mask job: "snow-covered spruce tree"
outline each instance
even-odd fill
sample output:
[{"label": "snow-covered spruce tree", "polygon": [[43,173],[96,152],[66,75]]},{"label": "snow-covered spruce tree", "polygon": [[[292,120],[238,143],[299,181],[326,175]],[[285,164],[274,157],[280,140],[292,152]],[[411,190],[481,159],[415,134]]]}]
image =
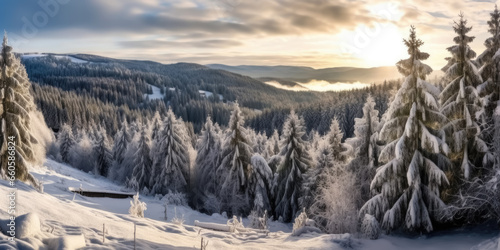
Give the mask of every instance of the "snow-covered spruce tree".
[{"label": "snow-covered spruce tree", "polygon": [[360,211],[360,218],[364,218],[364,214],[370,214],[376,217],[384,229],[389,230],[403,227],[410,230],[427,231],[433,231],[433,220],[437,220],[440,212],[445,205],[440,198],[440,188],[448,182],[446,176],[438,164],[438,159],[447,159],[440,154],[449,151],[446,144],[440,137],[440,123],[446,119],[439,111],[437,99],[439,92],[437,88],[425,81],[425,77],[432,72],[431,68],[420,61],[429,58],[429,54],[420,51],[423,42],[416,37],[415,28],[411,26],[409,39],[405,39],[404,43],[408,48],[409,58],[399,61],[396,65],[398,69],[405,77],[404,82],[390,106],[388,118],[379,135],[380,140],[387,142],[378,159],[385,164],[378,168],[375,176],[371,184],[371,189],[377,193],[374,197],[367,201]]},{"label": "snow-covered spruce tree", "polygon": [[249,182],[254,185],[251,188],[254,195],[253,207],[253,211],[257,212],[258,214],[262,214],[266,211],[272,212],[273,204],[272,205],[271,189],[273,177],[273,174],[265,159],[259,154],[256,154],[251,157],[252,172],[251,176],[252,180]]},{"label": "snow-covered spruce tree", "polygon": [[204,202],[207,195],[214,195],[218,193],[218,181],[216,177],[216,170],[220,162],[221,140],[215,126],[212,121],[209,115],[202,129],[200,137],[197,143],[197,149],[198,153],[195,162],[195,192],[194,203],[197,208],[200,208]]},{"label": "snow-covered spruce tree", "polygon": [[304,177],[304,173],[311,167],[312,161],[306,148],[306,143],[302,139],[305,132],[303,119],[299,118],[296,113],[292,110],[284,124],[283,129],[283,134],[281,144],[282,148],[280,154],[283,158],[281,165],[277,168],[278,178],[274,184],[275,192],[276,206],[275,210],[276,218],[282,217],[285,222],[290,222],[300,211],[299,198],[302,193],[302,184]]},{"label": "snow-covered spruce tree", "polygon": [[150,181],[153,193],[166,194],[169,190],[186,193],[189,183],[189,165],[190,163],[186,143],[183,139],[184,135],[180,135],[184,130],[180,128],[181,124],[177,122],[177,120],[171,109],[168,109],[162,128],[163,127],[158,136],[158,139],[153,147],[152,155],[153,165],[153,175]]},{"label": "snow-covered spruce tree", "polygon": [[280,150],[279,145],[279,134],[277,130],[274,130],[274,131],[271,137],[269,138],[268,143],[269,152],[269,156],[271,156],[279,154]]},{"label": "snow-covered spruce tree", "polygon": [[355,118],[354,137],[346,139],[346,144],[350,145],[355,156],[348,166],[349,170],[353,171],[356,177],[356,182],[361,195],[361,199],[359,205],[360,208],[367,200],[371,198],[370,188],[370,184],[375,174],[375,169],[374,167],[378,165],[377,157],[378,151],[377,141],[379,125],[378,110],[374,109],[376,104],[372,96],[368,95],[362,110],[364,115],[360,118]]},{"label": "snow-covered spruce tree", "polygon": [[[2,178],[6,178],[9,171],[9,152],[15,152],[15,158],[14,163],[16,167],[14,173],[16,180],[31,182],[35,187],[38,183],[28,170],[30,162],[35,160],[34,144],[38,143],[31,131],[31,123],[29,114],[35,107],[30,91],[30,83],[25,68],[12,52],[12,47],[8,45],[8,39],[6,34],[3,39],[0,61],[0,126],[1,130],[0,137],[0,174]],[[15,151],[10,151],[7,149],[14,147]]]},{"label": "snow-covered spruce tree", "polygon": [[308,169],[304,175],[302,187],[302,194],[299,200],[300,207],[304,208],[308,211],[314,200],[314,199],[318,192],[319,187],[325,184],[326,176],[332,172],[334,168],[334,164],[338,163],[333,159],[333,155],[331,152],[331,148],[326,141],[321,141],[318,146],[316,157],[315,166]]},{"label": "snow-covered spruce tree", "polygon": [[466,180],[460,194],[453,200],[451,208],[453,218],[457,220],[465,221],[469,223],[481,223],[481,222],[494,220],[498,223],[500,223],[500,107],[497,107],[495,112],[493,113],[494,131],[492,144],[490,149],[494,158],[493,161],[493,168],[487,169],[481,178],[475,178],[471,180]]},{"label": "snow-covered spruce tree", "polygon": [[161,129],[161,117],[158,111],[154,113],[153,121],[151,127],[151,139],[154,141],[157,137]]},{"label": "snow-covered spruce tree", "polygon": [[220,194],[220,198],[223,204],[223,208],[226,212],[234,214],[241,214],[248,215],[252,207],[253,195],[251,188],[250,178],[252,173],[251,165],[252,147],[250,140],[247,135],[247,130],[244,126],[244,119],[241,113],[238,103],[236,103],[232,112],[224,140],[221,157],[221,163],[217,170],[217,178],[221,179]]},{"label": "snow-covered spruce tree", "polygon": [[376,147],[375,140],[372,140],[373,135],[378,136],[377,131],[379,124],[378,112],[375,108],[376,103],[371,95],[368,96],[362,110],[363,110],[363,114],[362,118],[355,118],[354,133],[355,137],[346,139],[346,143],[350,144],[354,150],[356,155],[361,158],[365,159],[367,164],[372,167],[376,164],[375,153]]},{"label": "snow-covered spruce tree", "polygon": [[93,143],[86,132],[83,129],[80,133],[78,142],[73,146],[70,152],[71,165],[76,168],[88,173],[89,172],[93,171],[94,162]]},{"label": "snow-covered spruce tree", "polygon": [[139,139],[138,144],[138,150],[135,152],[134,157],[133,165],[134,167],[132,175],[135,179],[137,183],[139,190],[135,191],[142,191],[146,187],[149,191],[151,188],[150,183],[150,179],[152,175],[152,161],[150,157],[150,138],[149,134],[145,125],[143,125],[141,130]]},{"label": "snow-covered spruce tree", "polygon": [[481,75],[484,82],[478,86],[479,95],[483,98],[483,102],[485,113],[486,124],[483,130],[483,138],[489,143],[491,143],[493,139],[494,127],[493,115],[494,111],[498,105],[497,103],[500,99],[500,54],[496,54],[500,48],[500,12],[495,4],[495,10],[490,14],[491,18],[487,23],[489,27],[488,31],[492,36],[485,40],[484,44],[486,49],[482,54],[477,57],[476,61],[480,66],[479,72]]},{"label": "snow-covered spruce tree", "polygon": [[342,162],[346,160],[347,156],[346,155],[347,150],[348,152],[348,147],[341,142],[343,135],[343,133],[340,128],[338,120],[335,117],[331,122],[330,129],[326,137],[329,149],[329,153],[330,153],[333,161],[338,162]]},{"label": "snow-covered spruce tree", "polygon": [[73,135],[72,129],[69,125],[65,124],[64,124],[61,129],[59,133],[58,142],[59,146],[59,150],[61,157],[62,161],[66,163],[70,163],[71,159],[70,158],[70,152],[75,143],[75,141]]},{"label": "snow-covered spruce tree", "polygon": [[118,166],[122,164],[124,159],[127,147],[131,140],[128,129],[128,125],[125,119],[122,124],[121,128],[116,134],[114,139],[114,143],[112,152],[113,156],[113,160]]},{"label": "snow-covered spruce tree", "polygon": [[446,78],[450,81],[443,90],[440,95],[441,107],[441,113],[447,117],[447,123],[443,127],[450,150],[449,158],[455,166],[449,174],[450,183],[453,190],[458,185],[461,177],[468,179],[475,175],[474,170],[476,165],[481,164],[482,156],[488,149],[486,144],[479,137],[481,133],[480,125],[478,121],[479,112],[482,110],[481,103],[476,87],[483,82],[475,65],[471,60],[477,54],[467,45],[475,39],[466,34],[473,28],[467,26],[467,21],[461,13],[460,19],[453,27],[457,35],[454,39],[455,45],[448,48],[448,50],[453,56],[445,59],[449,62],[442,70],[446,73]]},{"label": "snow-covered spruce tree", "polygon": [[94,170],[95,174],[101,175],[102,176],[107,177],[109,169],[112,163],[112,156],[108,140],[106,130],[101,126],[96,135],[96,140],[93,146],[93,152],[95,160]]}]

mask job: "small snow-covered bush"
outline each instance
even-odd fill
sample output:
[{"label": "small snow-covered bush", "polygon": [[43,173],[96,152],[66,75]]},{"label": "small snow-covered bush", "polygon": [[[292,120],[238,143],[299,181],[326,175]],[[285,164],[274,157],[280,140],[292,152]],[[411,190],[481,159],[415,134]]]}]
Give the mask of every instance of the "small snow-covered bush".
[{"label": "small snow-covered bush", "polygon": [[299,236],[304,233],[308,232],[312,232],[321,233],[320,229],[315,227],[315,223],[314,220],[309,219],[305,211],[305,209],[303,209],[303,210],[295,219],[293,226],[292,236]]},{"label": "small snow-covered bush", "polygon": [[268,218],[267,211],[264,211],[263,215],[264,216],[260,217],[257,211],[253,209],[248,217],[248,218],[250,221],[249,227],[252,228],[257,229],[261,229],[265,230],[268,229]]},{"label": "small snow-covered bush", "polygon": [[183,215],[180,217],[178,217],[176,212],[176,208],[174,208],[174,217],[171,222],[178,225],[182,226],[184,223],[185,222],[184,215]]},{"label": "small snow-covered bush", "polygon": [[361,228],[361,232],[364,237],[370,239],[374,240],[379,238],[380,234],[380,229],[379,224],[375,217],[371,215],[367,214],[365,214],[362,224]]},{"label": "small snow-covered bush", "polygon": [[238,228],[244,228],[244,226],[241,217],[239,221],[237,217],[238,216],[233,216],[233,218],[228,220],[226,224],[230,226],[230,231],[233,232],[237,231]]},{"label": "small snow-covered bush", "polygon": [[131,201],[130,202],[131,206],[129,210],[129,213],[133,216],[144,218],[144,212],[147,208],[147,204],[144,202],[139,201],[139,195],[137,192],[137,194],[133,196],[133,200]]},{"label": "small snow-covered bush", "polygon": [[306,226],[306,222],[308,218],[304,208],[304,210],[295,218],[295,220],[293,224],[293,232],[294,232],[299,229]]},{"label": "small snow-covered bush", "polygon": [[187,206],[187,199],[185,194],[180,192],[174,191],[173,192],[169,190],[167,194],[165,194],[161,200],[163,203],[170,205],[183,206]]},{"label": "small snow-covered bush", "polygon": [[335,234],[342,233],[353,233],[357,231],[358,223],[358,210],[357,203],[359,198],[359,192],[353,192],[357,188],[355,176],[350,172],[346,171],[340,175],[328,174],[324,183],[319,189],[319,193],[316,195],[313,203],[309,210],[312,217],[316,222],[318,227],[327,233],[331,233]]}]

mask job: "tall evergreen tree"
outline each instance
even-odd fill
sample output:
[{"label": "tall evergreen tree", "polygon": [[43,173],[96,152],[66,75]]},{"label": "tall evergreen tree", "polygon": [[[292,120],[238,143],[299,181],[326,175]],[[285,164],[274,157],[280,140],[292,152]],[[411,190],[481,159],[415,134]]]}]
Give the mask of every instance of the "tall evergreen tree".
[{"label": "tall evergreen tree", "polygon": [[[34,145],[38,143],[34,136],[31,133],[31,124],[29,112],[35,109],[33,99],[30,93],[30,83],[25,68],[12,52],[12,47],[8,45],[8,39],[6,34],[3,39],[0,61],[0,67],[1,71],[0,80],[0,127],[2,130],[0,134],[0,175],[5,178],[7,174],[11,173],[8,168],[9,161],[14,163],[15,167],[14,175],[17,180],[28,181],[37,186],[35,178],[28,172],[29,162],[35,160]],[[15,152],[14,161],[9,160],[10,152]],[[15,150],[8,150],[14,146]]]},{"label": "tall evergreen tree", "polygon": [[112,156],[107,136],[106,130],[101,126],[96,135],[96,139],[94,143],[93,150],[95,159],[95,163],[94,172],[102,176],[107,177],[110,168],[112,163]]},{"label": "tall evergreen tree", "polygon": [[414,26],[410,30],[410,38],[403,41],[408,48],[409,58],[398,62],[396,66],[405,77],[405,81],[397,94],[388,111],[388,119],[381,131],[379,139],[388,143],[381,153],[379,160],[385,164],[378,168],[375,176],[371,184],[371,189],[377,193],[360,210],[361,219],[367,213],[373,215],[381,222],[383,227],[388,230],[404,227],[413,230],[433,231],[432,221],[438,219],[438,214],[445,205],[440,198],[440,188],[448,182],[446,176],[438,164],[436,164],[441,153],[446,153],[448,149],[446,143],[440,139],[439,123],[444,121],[445,117],[439,113],[437,98],[439,91],[436,87],[425,81],[425,77],[432,72],[431,68],[420,61],[429,58],[429,54],[419,51],[424,42],[417,38]]},{"label": "tall evergreen tree", "polygon": [[113,162],[114,160],[119,167],[123,162],[125,157],[125,154],[127,147],[131,140],[128,129],[128,126],[126,120],[122,123],[121,129],[117,132],[115,136],[113,150],[112,149],[113,157]]},{"label": "tall evergreen tree", "polygon": [[141,130],[139,139],[138,144],[138,149],[134,155],[134,167],[132,175],[137,183],[139,190],[135,190],[138,191],[145,189],[143,188],[151,189],[150,183],[150,179],[152,175],[152,161],[150,157],[150,137],[148,133],[147,129],[145,125],[143,125]]},{"label": "tall evergreen tree", "polygon": [[153,163],[153,175],[150,181],[150,186],[152,186],[154,193],[158,193],[165,194],[169,191],[186,192],[189,185],[189,163],[190,165],[186,142],[182,139],[186,136],[181,134],[184,130],[180,128],[181,124],[177,120],[171,109],[167,111],[166,117],[163,123],[163,128],[158,135],[158,139],[155,144],[152,155]]},{"label": "tall evergreen tree", "polygon": [[353,148],[355,150],[355,154],[364,159],[370,166],[374,166],[376,164],[375,153],[376,147],[375,140],[371,139],[373,135],[376,135],[379,124],[378,112],[375,108],[375,103],[373,98],[369,94],[363,107],[363,118],[355,118],[354,133],[355,136],[346,140],[346,143],[350,144]]},{"label": "tall evergreen tree", "polygon": [[[218,193],[218,190],[216,174],[216,170],[220,162],[221,140],[217,130],[212,121],[211,117],[209,115],[202,129],[200,137],[197,143],[197,149],[198,153],[195,162],[195,173],[196,193],[197,197],[201,199],[210,194],[214,195]],[[202,200],[195,202],[198,204],[202,202]]]},{"label": "tall evergreen tree", "polygon": [[485,107],[486,115],[491,127],[493,123],[492,117],[498,101],[500,98],[500,55],[496,55],[496,54],[500,48],[500,12],[495,4],[495,10],[490,15],[491,19],[487,22],[489,27],[488,32],[492,35],[483,43],[486,48],[482,54],[478,56],[476,61],[481,65],[479,72],[484,82],[478,86],[479,94],[485,98]]},{"label": "tall evergreen tree", "polygon": [[283,158],[283,160],[277,171],[278,177],[274,184],[276,191],[276,217],[282,217],[285,222],[290,222],[300,211],[299,198],[302,193],[302,186],[304,178],[304,173],[312,166],[312,160],[306,148],[306,143],[302,138],[305,133],[304,125],[304,121],[292,110],[283,127],[283,134],[281,144],[282,148],[280,154]]},{"label": "tall evergreen tree", "polygon": [[490,14],[491,18],[487,23],[489,27],[488,31],[492,36],[486,39],[484,43],[486,49],[482,54],[477,57],[477,61],[481,67],[480,67],[479,72],[481,75],[484,82],[478,86],[479,95],[483,98],[483,102],[485,111],[485,126],[483,126],[483,137],[487,143],[492,143],[494,131],[494,118],[493,120],[494,111],[498,105],[498,101],[500,100],[500,55],[497,53],[500,48],[500,12],[495,4],[495,10]]},{"label": "tall evergreen tree", "polygon": [[475,39],[467,35],[473,27],[467,27],[467,21],[461,13],[460,19],[453,27],[458,36],[454,38],[455,45],[448,48],[448,50],[453,56],[445,59],[449,62],[442,70],[446,72],[447,79],[451,80],[443,90],[440,95],[441,109],[442,114],[448,118],[448,122],[443,128],[446,133],[447,144],[450,145],[451,152],[449,156],[456,167],[452,170],[450,179],[452,186],[455,186],[461,176],[467,179],[472,176],[476,165],[481,163],[481,156],[487,151],[487,147],[483,140],[479,138],[481,131],[477,117],[482,109],[481,104],[481,100],[477,94],[476,87],[482,83],[482,79],[478,72],[477,68],[471,60],[477,54],[467,45]]},{"label": "tall evergreen tree", "polygon": [[64,124],[61,129],[59,133],[58,141],[59,147],[59,151],[63,162],[68,163],[70,163],[71,159],[70,158],[70,152],[72,147],[74,146],[75,142],[73,134],[72,129],[69,125],[65,124]]},{"label": "tall evergreen tree", "polygon": [[340,162],[344,161],[346,157],[345,153],[347,152],[348,148],[341,142],[343,135],[343,134],[340,128],[338,120],[335,117],[331,122],[330,129],[326,137],[327,142],[328,146],[328,151],[331,156],[333,161]]},{"label": "tall evergreen tree", "polygon": [[244,126],[244,119],[241,113],[238,103],[236,103],[232,112],[226,133],[221,156],[221,163],[217,171],[218,178],[221,178],[220,196],[225,210],[234,214],[248,214],[252,206],[253,194],[250,189],[251,185],[250,181],[251,169],[252,146],[247,134],[247,130]]}]

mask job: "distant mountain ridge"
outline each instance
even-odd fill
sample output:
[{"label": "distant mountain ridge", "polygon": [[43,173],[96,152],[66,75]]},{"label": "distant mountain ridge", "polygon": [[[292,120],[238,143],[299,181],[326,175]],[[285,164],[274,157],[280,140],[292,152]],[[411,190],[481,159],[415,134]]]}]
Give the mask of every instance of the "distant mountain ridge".
[{"label": "distant mountain ridge", "polygon": [[290,66],[256,66],[250,65],[232,66],[220,64],[209,64],[208,67],[215,69],[220,69],[256,78],[277,78],[304,83],[313,80],[323,80],[331,82],[350,82],[377,83],[385,80],[396,79],[402,77],[395,66],[389,66],[369,68],[343,67],[339,67],[319,69],[315,69],[310,67]]}]

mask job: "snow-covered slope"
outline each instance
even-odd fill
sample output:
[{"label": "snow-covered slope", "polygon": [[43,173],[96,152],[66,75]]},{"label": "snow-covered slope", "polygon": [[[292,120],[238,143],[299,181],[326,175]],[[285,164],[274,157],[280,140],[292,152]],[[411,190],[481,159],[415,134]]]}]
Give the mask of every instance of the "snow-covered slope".
[{"label": "snow-covered slope", "polygon": [[[43,167],[32,170],[33,175],[44,183],[44,194],[40,193],[22,183],[17,183],[17,215],[35,212],[42,222],[42,233],[39,240],[32,239],[27,242],[34,246],[43,245],[42,241],[66,235],[84,234],[88,249],[133,249],[133,241],[134,223],[137,223],[137,249],[186,249],[199,248],[201,237],[209,241],[208,249],[302,249],[306,248],[315,249],[343,249],[338,242],[349,241],[338,235],[314,234],[307,234],[300,237],[290,237],[291,225],[271,222],[269,235],[255,233],[239,234],[212,231],[193,226],[195,220],[225,224],[228,220],[220,215],[209,216],[182,206],[168,206],[168,222],[164,221],[164,210],[162,202],[152,197],[140,197],[141,201],[148,203],[144,218],[137,218],[129,215],[130,199],[93,198],[76,195],[68,190],[68,187],[96,190],[119,191],[125,191],[122,187],[115,184],[106,179],[89,174],[47,159]],[[1,180],[0,185],[0,204],[8,204],[8,182]],[[170,222],[176,212],[179,217],[184,216],[185,225],[177,225]],[[7,237],[0,234],[0,249],[8,244]],[[0,208],[0,219],[9,218],[6,210]],[[102,233],[103,223],[107,231],[105,243],[102,243]],[[244,224],[248,225],[248,220],[243,219]]]},{"label": "snow-covered slope", "polygon": [[147,96],[149,100],[162,99],[164,98],[164,96],[161,92],[160,88],[157,87],[153,85],[149,84],[147,85],[151,86],[153,93],[149,95],[147,94],[145,95],[145,99]]},{"label": "snow-covered slope", "polygon": [[[467,249],[493,237],[491,234],[460,232],[431,237],[423,237],[412,239],[390,236],[385,236],[376,241],[356,239],[349,235],[332,235],[312,233],[304,234],[299,237],[291,236],[292,225],[275,222],[270,222],[270,234],[256,233],[233,233],[212,231],[194,226],[194,221],[208,222],[225,224],[228,219],[218,214],[208,216],[183,206],[168,206],[168,221],[164,221],[164,208],[161,201],[153,197],[141,196],[140,200],[147,203],[146,218],[137,218],[129,215],[130,199],[93,198],[80,196],[69,191],[69,187],[93,190],[120,191],[129,191],[104,178],[95,176],[48,159],[42,167],[32,170],[32,174],[44,183],[44,194],[40,193],[22,183],[17,183],[17,216],[32,212],[37,214],[41,221],[41,231],[38,236],[27,239],[18,240],[16,247],[20,249],[50,249],[48,244],[81,239],[76,235],[83,234],[86,241],[86,249],[133,249],[134,222],[137,226],[137,249],[200,249],[201,236],[208,241],[208,249],[381,249],[455,249]],[[10,189],[6,181],[0,180],[0,204],[9,204],[7,193]],[[0,249],[17,249],[6,247],[12,245],[4,235],[0,234]],[[186,219],[184,225],[178,225],[171,222],[175,212]],[[1,206],[0,219],[8,218],[7,210]],[[102,233],[103,223],[106,231],[104,244]],[[248,219],[242,219],[245,225],[249,224]],[[497,241],[492,241],[486,247],[490,247]],[[67,238],[57,239],[63,236]]]},{"label": "snow-covered slope", "polygon": [[[61,59],[69,59],[71,62],[76,63],[88,63],[88,61],[82,60],[74,57],[70,55],[55,55],[56,58]],[[48,55],[49,54],[24,54],[20,56],[25,60],[28,59],[39,57],[44,57]]]}]

